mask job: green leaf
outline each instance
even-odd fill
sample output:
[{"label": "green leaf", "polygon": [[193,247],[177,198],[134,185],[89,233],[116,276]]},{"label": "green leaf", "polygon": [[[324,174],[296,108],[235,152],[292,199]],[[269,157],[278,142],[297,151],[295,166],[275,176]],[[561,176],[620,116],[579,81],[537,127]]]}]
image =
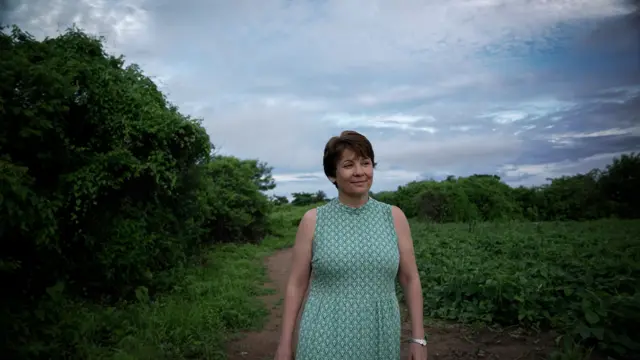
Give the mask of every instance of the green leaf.
[{"label": "green leaf", "polygon": [[588,322],[593,325],[598,323],[600,321],[600,317],[594,312],[590,310],[589,310],[585,312],[585,317]]}]

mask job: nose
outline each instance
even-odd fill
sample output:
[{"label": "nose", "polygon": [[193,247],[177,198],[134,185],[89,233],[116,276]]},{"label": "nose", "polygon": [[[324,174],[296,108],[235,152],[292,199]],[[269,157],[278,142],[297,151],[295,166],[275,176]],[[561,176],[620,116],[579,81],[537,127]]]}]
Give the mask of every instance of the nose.
[{"label": "nose", "polygon": [[354,175],[359,176],[364,174],[364,169],[362,165],[360,164],[356,164],[355,167]]}]

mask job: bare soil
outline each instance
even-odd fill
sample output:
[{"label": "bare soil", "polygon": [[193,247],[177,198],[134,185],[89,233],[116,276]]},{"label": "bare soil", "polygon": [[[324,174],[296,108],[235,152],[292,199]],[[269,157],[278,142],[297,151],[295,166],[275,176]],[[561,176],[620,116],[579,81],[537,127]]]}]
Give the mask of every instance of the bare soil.
[{"label": "bare soil", "polygon": [[[425,332],[429,335],[428,359],[447,360],[473,360],[477,359],[492,360],[521,360],[546,359],[554,347],[554,334],[527,334],[521,329],[516,328],[496,330],[489,329],[473,330],[468,327],[455,324],[433,324],[425,326]],[[246,332],[230,343],[227,348],[228,360],[262,360],[273,359],[279,341],[283,300],[291,259],[291,250],[287,249],[276,253],[265,260],[271,282],[265,286],[276,290],[275,294],[264,296],[264,301],[271,310],[270,318],[262,330],[255,332]],[[403,308],[403,317],[402,332],[403,338],[410,337],[410,324],[408,320],[408,312]],[[408,359],[408,345],[402,343],[402,359]]]}]

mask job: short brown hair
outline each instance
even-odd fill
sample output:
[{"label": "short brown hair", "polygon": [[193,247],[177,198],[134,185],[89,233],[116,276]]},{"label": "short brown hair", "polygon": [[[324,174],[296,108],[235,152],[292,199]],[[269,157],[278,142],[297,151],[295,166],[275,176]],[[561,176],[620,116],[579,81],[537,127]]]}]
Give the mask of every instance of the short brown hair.
[{"label": "short brown hair", "polygon": [[[332,137],[327,143],[324,150],[323,163],[324,172],[327,177],[336,177],[337,165],[345,149],[349,149],[355,153],[358,157],[371,159],[374,169],[376,165],[373,148],[369,140],[363,135],[355,131],[347,130],[342,132],[339,136]],[[334,185],[338,186],[334,181]]]}]

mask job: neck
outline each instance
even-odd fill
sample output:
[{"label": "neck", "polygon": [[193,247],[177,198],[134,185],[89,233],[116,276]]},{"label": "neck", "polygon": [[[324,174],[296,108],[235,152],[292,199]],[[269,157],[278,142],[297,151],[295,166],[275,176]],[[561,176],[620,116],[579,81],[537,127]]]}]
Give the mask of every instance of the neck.
[{"label": "neck", "polygon": [[350,207],[358,208],[366,204],[369,199],[369,194],[367,193],[360,195],[354,196],[350,195],[340,192],[338,195],[338,199],[341,203]]}]

